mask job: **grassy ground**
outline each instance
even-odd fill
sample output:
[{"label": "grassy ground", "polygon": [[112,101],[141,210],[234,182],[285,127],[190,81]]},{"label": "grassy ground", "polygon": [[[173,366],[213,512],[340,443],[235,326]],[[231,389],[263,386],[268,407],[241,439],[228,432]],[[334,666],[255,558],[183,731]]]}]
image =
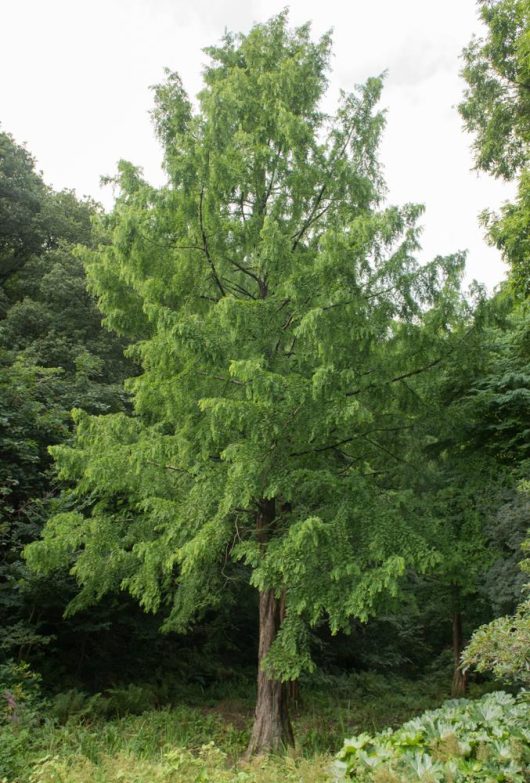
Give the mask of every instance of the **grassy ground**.
[{"label": "grassy ground", "polygon": [[[68,716],[64,703],[54,710],[65,721],[62,726],[52,719],[53,710],[40,728],[34,730],[25,747],[21,748],[18,769],[7,779],[9,783],[168,783],[322,783],[333,780],[333,758],[346,736],[396,725],[426,709],[439,705],[447,696],[447,677],[433,676],[414,681],[366,673],[339,677],[321,677],[303,685],[302,692],[303,703],[294,711],[293,719],[298,745],[296,751],[287,756],[243,762],[241,757],[247,743],[252,716],[252,691],[244,682],[207,690],[193,689],[180,704],[110,719],[98,715],[97,705],[85,705],[84,714]],[[142,712],[141,688],[135,691],[135,711]],[[122,698],[121,711],[127,712],[126,700]]]}]

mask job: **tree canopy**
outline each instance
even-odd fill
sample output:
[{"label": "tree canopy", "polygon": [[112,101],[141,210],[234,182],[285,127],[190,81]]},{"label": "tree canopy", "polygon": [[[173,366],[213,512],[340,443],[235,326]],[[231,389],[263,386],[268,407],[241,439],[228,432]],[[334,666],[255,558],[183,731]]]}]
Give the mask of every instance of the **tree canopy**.
[{"label": "tree canopy", "polygon": [[473,134],[476,167],[503,179],[517,181],[518,190],[515,202],[505,204],[498,216],[486,210],[481,217],[487,228],[490,241],[500,249],[511,270],[511,280],[516,290],[526,298],[530,292],[529,266],[530,188],[529,159],[530,129],[530,4],[527,0],[479,0],[480,14],[486,28],[486,38],[473,40],[463,53],[465,63],[462,74],[469,85],[459,108],[467,130]]},{"label": "tree canopy", "polygon": [[70,609],[91,604],[111,589],[129,590],[148,611],[167,606],[166,628],[186,629],[199,613],[222,602],[225,582],[244,574],[260,595],[260,667],[256,720],[250,750],[275,747],[292,739],[280,681],[292,679],[310,665],[307,629],[326,619],[333,631],[349,628],[352,617],[367,618],[410,566],[425,570],[435,557],[421,534],[421,514],[401,470],[411,449],[408,436],[418,416],[414,384],[423,373],[433,371],[466,339],[456,326],[469,319],[469,308],[458,293],[463,257],[459,254],[420,267],[413,257],[418,245],[419,205],[381,208],[384,190],[376,150],[384,122],[376,107],[383,83],[375,77],[351,94],[342,94],[336,113],[327,117],[319,106],[327,84],[331,38],[312,42],[308,25],[290,31],[286,12],[240,36],[226,35],[220,46],[207,49],[210,60],[195,110],[175,73],[155,89],[154,125],[164,146],[168,185],[156,191],[131,164],[122,162],[117,180],[121,194],[105,225],[112,241],[84,254],[89,278],[108,325],[134,341],[129,352],[142,365],[142,373],[128,382],[135,413],[91,416],[78,412],[75,443],[53,448],[62,478],[72,483],[74,510],[56,515],[27,553],[32,567],[46,571],[74,559],[73,571],[82,588]]}]

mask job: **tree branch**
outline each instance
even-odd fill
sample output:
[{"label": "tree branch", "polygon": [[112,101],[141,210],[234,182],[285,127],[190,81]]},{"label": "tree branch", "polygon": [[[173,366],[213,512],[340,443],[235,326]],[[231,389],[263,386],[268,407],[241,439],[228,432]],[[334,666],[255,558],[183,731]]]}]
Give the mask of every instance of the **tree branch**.
[{"label": "tree branch", "polygon": [[199,217],[200,229],[204,247],[203,249],[211,268],[214,279],[220,291],[222,296],[226,295],[224,288],[219,277],[214,263],[210,253],[204,225],[203,214],[203,208],[204,188],[202,188],[200,193],[199,204]]},{"label": "tree branch", "polygon": [[233,259],[229,258],[228,261],[233,265],[240,271],[248,276],[252,278],[260,285],[263,283],[260,277],[249,269]]},{"label": "tree branch", "polygon": [[443,362],[449,354],[449,353],[423,366],[384,381],[380,384],[372,383],[364,387],[360,387],[356,389],[346,393],[346,397],[356,396],[358,394],[364,391],[376,388],[380,385],[382,386],[401,381],[429,370]]},{"label": "tree branch", "polygon": [[[414,425],[405,425],[397,427],[381,427],[372,429],[366,432],[355,433],[355,434],[347,438],[323,446],[298,452],[291,452],[289,456],[299,456],[311,453],[320,453],[329,450],[339,449],[338,447],[347,443],[351,442],[357,438],[367,439],[367,436],[376,432],[395,432],[409,429]],[[351,459],[351,455],[344,455],[347,456]]]},{"label": "tree branch", "polygon": [[326,182],[321,188],[318,194],[312,209],[307,219],[299,231],[294,235],[291,250],[294,251],[298,245],[303,236],[313,221],[314,216],[324,195],[326,188]]}]

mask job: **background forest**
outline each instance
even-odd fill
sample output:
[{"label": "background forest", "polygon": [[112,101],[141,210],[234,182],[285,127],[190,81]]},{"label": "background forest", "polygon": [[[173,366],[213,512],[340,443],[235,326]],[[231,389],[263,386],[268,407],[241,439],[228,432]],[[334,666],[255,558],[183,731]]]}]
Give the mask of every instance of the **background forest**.
[{"label": "background forest", "polygon": [[487,36],[471,42],[462,57],[467,90],[459,110],[474,144],[476,168],[517,184],[517,196],[497,214],[486,212],[480,217],[490,242],[501,250],[509,275],[491,296],[478,286],[462,290],[463,253],[417,264],[422,206],[387,206],[377,152],[385,120],[377,105],[385,81],[376,77],[341,99],[333,118],[320,111],[331,54],[330,37],[313,41],[309,26],[291,30],[287,12],[211,48],[196,109],[173,72],[154,91],[153,123],[164,152],[167,186],[153,189],[130,162],[119,163],[114,210],[47,186],[28,150],[0,129],[0,780],[11,783],[72,781],[326,781],[526,781],[530,770],[529,702],[530,616],[526,593],[530,498],[530,242],[530,3],[526,0],[480,0]]}]

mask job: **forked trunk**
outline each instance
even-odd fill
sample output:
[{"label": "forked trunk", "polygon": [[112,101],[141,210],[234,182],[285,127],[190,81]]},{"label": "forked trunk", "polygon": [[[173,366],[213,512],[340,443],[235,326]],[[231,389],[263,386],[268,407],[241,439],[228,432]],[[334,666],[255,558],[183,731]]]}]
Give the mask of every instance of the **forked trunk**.
[{"label": "forked trunk", "polygon": [[288,690],[286,685],[269,677],[262,667],[263,660],[275,639],[280,627],[282,610],[280,600],[276,598],[272,590],[260,593],[259,599],[259,613],[260,619],[259,642],[259,664],[255,718],[250,741],[247,751],[248,756],[262,753],[277,752],[294,745],[294,738],[288,710]]},{"label": "forked trunk", "polygon": [[451,690],[451,695],[456,698],[464,696],[466,692],[467,682],[467,675],[462,669],[461,658],[463,647],[462,616],[459,611],[454,611],[452,619],[452,636],[454,663],[454,671]]}]

